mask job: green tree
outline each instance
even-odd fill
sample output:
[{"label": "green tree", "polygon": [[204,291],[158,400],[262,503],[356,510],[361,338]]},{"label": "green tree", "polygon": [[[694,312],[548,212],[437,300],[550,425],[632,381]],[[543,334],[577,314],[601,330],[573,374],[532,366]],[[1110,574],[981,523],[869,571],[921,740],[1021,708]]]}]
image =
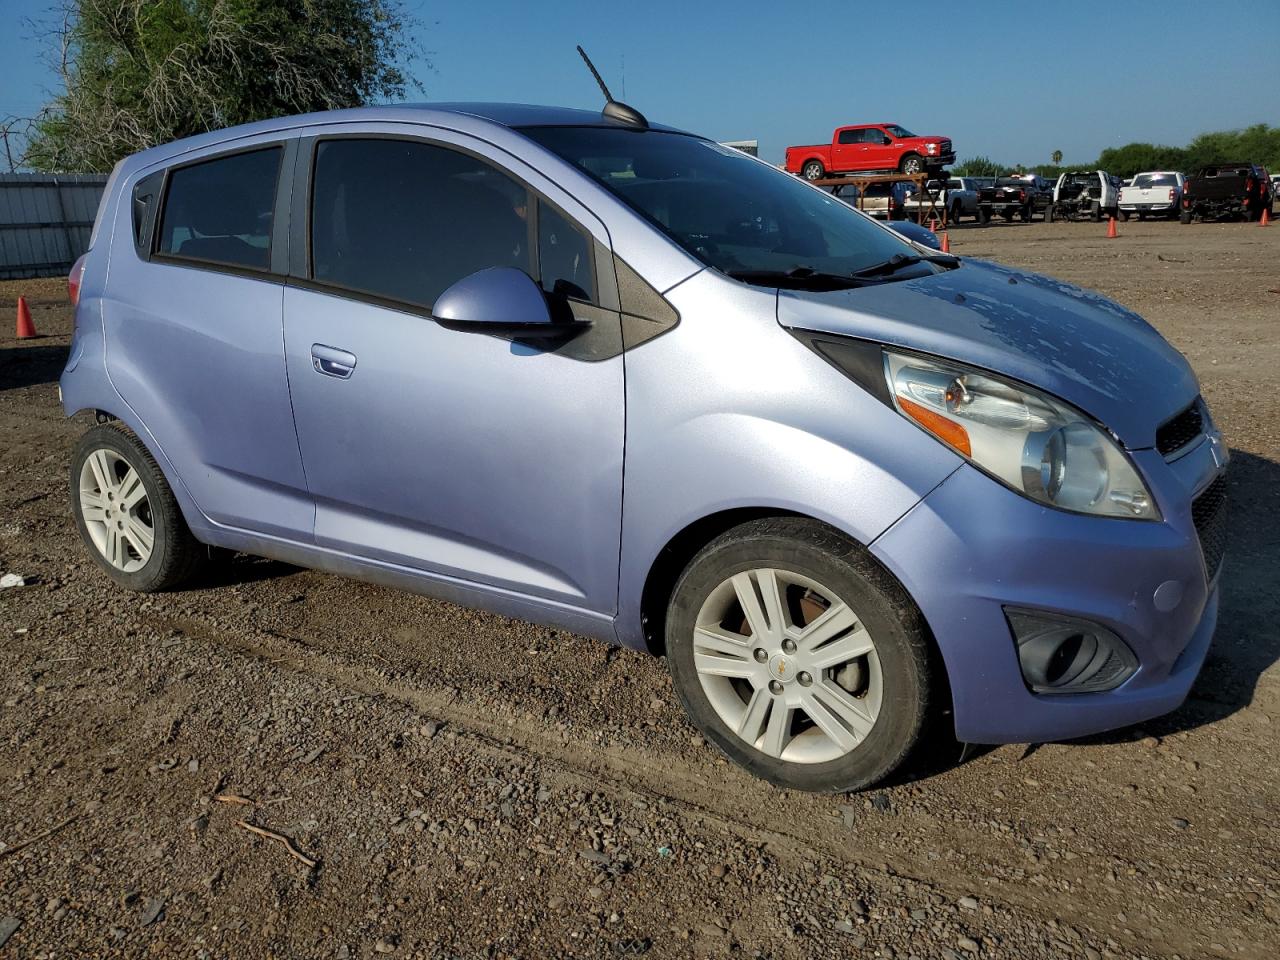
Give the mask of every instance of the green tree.
[{"label": "green tree", "polygon": [[1063,152],[1060,150],[1054,150],[1051,156],[1052,165],[1055,167],[1059,167],[1061,165],[1063,157]]},{"label": "green tree", "polygon": [[399,0],[65,0],[54,35],[65,89],[36,117],[24,159],[31,168],[48,171],[106,171],[121,157],[156,144],[218,128],[288,114],[347,107],[400,98],[413,83],[405,71],[420,52],[409,38],[410,22]]},{"label": "green tree", "polygon": [[957,164],[952,171],[955,176],[980,177],[996,176],[1008,169],[986,156],[976,156],[965,160]]}]

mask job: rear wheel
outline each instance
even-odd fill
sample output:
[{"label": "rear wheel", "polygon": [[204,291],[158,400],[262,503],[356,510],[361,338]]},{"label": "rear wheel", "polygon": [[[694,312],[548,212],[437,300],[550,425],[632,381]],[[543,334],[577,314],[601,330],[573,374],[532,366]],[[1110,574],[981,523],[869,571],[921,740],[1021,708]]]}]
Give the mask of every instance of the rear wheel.
[{"label": "rear wheel", "polygon": [[72,507],[78,529],[96,563],[118,584],[134,591],[149,592],[170,589],[189,579],[209,553],[190,533],[175,499],[153,456],[130,431],[112,423],[91,428],[76,446],[70,475]]},{"label": "rear wheel", "polygon": [[929,641],[921,616],[899,585],[856,544],[815,522],[797,518],[770,518],[736,527],[707,546],[691,562],[674,589],[667,617],[667,655],[676,690],[690,716],[710,741],[747,770],[780,786],[813,791],[849,791],[872,785],[901,765],[920,739],[931,702],[934,681]]},{"label": "rear wheel", "polygon": [[1192,212],[1188,210],[1184,210],[1180,212],[1179,217],[1180,222],[1185,225],[1192,223]]},{"label": "rear wheel", "polygon": [[953,205],[948,216],[948,223],[958,225],[961,219],[962,213],[962,206],[959,202]]},{"label": "rear wheel", "polygon": [[802,175],[806,180],[811,181],[822,179],[826,173],[823,166],[818,160],[812,160],[805,163],[802,168]]},{"label": "rear wheel", "polygon": [[[1123,222],[1128,222],[1130,214],[1126,211],[1120,209],[1118,212],[1118,219]],[[1140,221],[1146,217],[1141,211],[1136,214]]]},{"label": "rear wheel", "polygon": [[1051,204],[1045,208],[1044,218],[1046,223],[1053,223],[1055,216],[1053,204]]},{"label": "rear wheel", "polygon": [[1091,220],[1099,223],[1102,218],[1102,209],[1100,203],[1096,201],[1090,202],[1089,215]]},{"label": "rear wheel", "polygon": [[980,225],[985,226],[989,223],[991,216],[989,208],[985,207],[979,207],[977,218]]}]

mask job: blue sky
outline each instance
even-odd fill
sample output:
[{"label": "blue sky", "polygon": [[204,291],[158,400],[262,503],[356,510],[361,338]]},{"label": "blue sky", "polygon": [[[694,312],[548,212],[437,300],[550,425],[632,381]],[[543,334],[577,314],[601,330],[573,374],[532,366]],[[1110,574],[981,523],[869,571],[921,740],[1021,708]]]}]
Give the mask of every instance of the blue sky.
[{"label": "blue sky", "polygon": [[[1044,163],[1061,148],[1068,163],[1092,161],[1103,147],[1141,140],[1182,145],[1198,132],[1280,121],[1280,5],[1272,0],[1236,9],[1215,25],[1205,18],[1215,5],[1198,2],[1111,3],[1075,0],[1067,4],[927,2],[895,5],[893,15],[873,16],[871,4],[848,5],[857,15],[790,15],[787,2],[758,0],[621,3],[494,0],[449,3],[407,0],[424,24],[419,34],[433,64],[416,70],[430,100],[504,100],[595,107],[600,96],[573,48],[584,44],[619,99],[624,98],[651,118],[721,139],[759,139],[764,158],[779,162],[786,144],[824,141],[838,123],[894,121],[918,133],[952,136],[961,158],[983,153],[1005,163]],[[51,0],[0,0],[0,115],[32,113],[57,79],[36,53],[24,18],[41,15]],[[1023,23],[1026,42],[985,43],[993,24]]]}]

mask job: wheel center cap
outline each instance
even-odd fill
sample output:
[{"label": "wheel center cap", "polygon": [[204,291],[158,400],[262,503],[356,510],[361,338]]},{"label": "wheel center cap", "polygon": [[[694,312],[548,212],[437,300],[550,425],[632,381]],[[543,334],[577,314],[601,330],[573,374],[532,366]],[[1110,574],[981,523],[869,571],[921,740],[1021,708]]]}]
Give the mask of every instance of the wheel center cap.
[{"label": "wheel center cap", "polygon": [[771,676],[778,681],[785,683],[792,681],[799,672],[795,658],[783,653],[777,653],[769,661],[768,666]]}]

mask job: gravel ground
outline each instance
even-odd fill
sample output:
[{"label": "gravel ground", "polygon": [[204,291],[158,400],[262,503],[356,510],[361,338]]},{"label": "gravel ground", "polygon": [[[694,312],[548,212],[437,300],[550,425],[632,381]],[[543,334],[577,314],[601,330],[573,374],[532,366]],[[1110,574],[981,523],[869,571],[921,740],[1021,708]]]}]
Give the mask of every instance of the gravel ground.
[{"label": "gravel ground", "polygon": [[[955,252],[1001,260],[1096,288],[1145,314],[1191,359],[1232,446],[1233,552],[1227,561],[1221,629],[1189,703],[1162,721],[1081,742],[988,749],[960,764],[957,747],[943,743],[911,777],[869,794],[831,798],[775,790],[744,775],[707,747],[680,713],[662,662],[564,633],[243,556],[186,592],[145,598],[115,590],[84,555],[65,502],[69,448],[88,421],[63,419],[55,394],[70,329],[62,281],[0,283],[0,572],[24,575],[28,585],[0,591],[0,956],[357,957],[840,957],[929,958],[1268,957],[1280,942],[1280,615],[1280,349],[1280,230],[1249,225],[1128,224],[1109,242],[1098,224],[964,226],[951,232]],[[43,339],[19,343],[8,334],[16,294],[27,295]],[[292,850],[248,825],[291,838]]]}]

